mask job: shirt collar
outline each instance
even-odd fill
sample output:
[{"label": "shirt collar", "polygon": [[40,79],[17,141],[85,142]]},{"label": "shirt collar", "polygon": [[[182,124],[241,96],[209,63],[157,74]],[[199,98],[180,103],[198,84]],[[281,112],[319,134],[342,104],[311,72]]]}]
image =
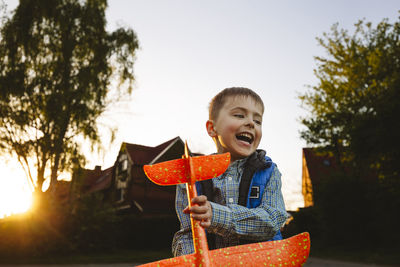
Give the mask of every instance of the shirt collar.
[{"label": "shirt collar", "polygon": [[245,163],[247,159],[247,157],[245,158],[234,161],[232,164],[231,163],[229,167],[231,167],[231,166],[235,168],[241,169],[243,168]]}]

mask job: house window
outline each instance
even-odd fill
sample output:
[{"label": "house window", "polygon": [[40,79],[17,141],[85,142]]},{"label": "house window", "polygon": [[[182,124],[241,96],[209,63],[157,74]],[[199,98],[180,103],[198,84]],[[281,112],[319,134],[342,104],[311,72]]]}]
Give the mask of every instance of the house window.
[{"label": "house window", "polygon": [[121,173],[127,171],[128,167],[128,162],[127,158],[123,157],[125,158],[120,157],[122,158],[119,160],[118,167],[118,173]]},{"label": "house window", "polygon": [[119,162],[118,169],[118,179],[122,181],[126,181],[127,179],[128,173],[127,171],[128,167],[128,163],[127,159],[123,160],[124,161]]},{"label": "house window", "polygon": [[117,202],[121,202],[124,201],[124,191],[126,191],[122,188],[120,188],[116,190],[116,198]]},{"label": "house window", "polygon": [[126,159],[124,160],[123,160],[121,164],[122,164],[122,168],[121,166],[122,171],[126,171],[128,168],[128,160]]},{"label": "house window", "polygon": [[116,171],[116,198],[117,202],[122,202],[125,200],[125,196],[128,186],[128,178],[129,174],[128,171],[129,167],[128,158],[127,154],[121,154],[118,159],[118,161]]},{"label": "house window", "polygon": [[325,165],[326,166],[330,166],[330,161],[326,159],[323,161],[324,166]]},{"label": "house window", "polygon": [[118,160],[117,168],[117,172],[116,174],[119,180],[124,181],[126,181],[128,176],[128,159],[126,154],[121,154]]}]

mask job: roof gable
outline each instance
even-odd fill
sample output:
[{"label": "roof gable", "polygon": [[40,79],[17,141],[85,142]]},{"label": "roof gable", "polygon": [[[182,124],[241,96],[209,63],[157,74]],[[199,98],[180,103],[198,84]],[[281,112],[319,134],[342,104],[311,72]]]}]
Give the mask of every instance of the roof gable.
[{"label": "roof gable", "polygon": [[[164,157],[169,150],[176,145],[183,147],[183,142],[180,137],[176,137],[167,141],[155,147],[152,147],[134,144],[126,143],[124,142],[121,146],[121,151],[126,150],[130,158],[134,164],[141,165],[152,164],[158,161]],[[183,154],[179,154],[179,156],[181,155]]]}]

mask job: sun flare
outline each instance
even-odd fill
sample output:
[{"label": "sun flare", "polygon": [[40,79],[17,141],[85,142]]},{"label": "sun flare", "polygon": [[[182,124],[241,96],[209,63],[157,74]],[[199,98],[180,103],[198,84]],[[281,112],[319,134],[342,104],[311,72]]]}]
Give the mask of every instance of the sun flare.
[{"label": "sun flare", "polygon": [[31,208],[32,204],[32,192],[25,177],[24,171],[18,169],[16,165],[14,169],[14,167],[6,166],[3,162],[0,165],[0,219],[11,215],[16,214],[27,212]]}]

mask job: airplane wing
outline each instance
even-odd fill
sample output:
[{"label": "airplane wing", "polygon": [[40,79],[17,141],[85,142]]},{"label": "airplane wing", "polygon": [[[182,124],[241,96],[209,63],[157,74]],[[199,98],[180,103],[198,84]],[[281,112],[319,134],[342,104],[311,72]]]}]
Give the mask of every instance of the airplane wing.
[{"label": "airplane wing", "polygon": [[[219,249],[209,251],[209,254],[211,266],[252,266],[256,267],[261,266],[302,266],[306,261],[309,255],[310,249],[310,240],[309,233],[305,232],[283,240],[262,242]],[[142,267],[171,266],[195,266],[195,254],[191,254],[178,257],[166,259],[142,265],[139,265]]]},{"label": "airplane wing", "polygon": [[188,162],[191,162],[194,173],[195,180],[198,181],[214,178],[225,172],[230,163],[230,153],[225,153],[223,154],[209,155],[205,156],[191,157],[188,159],[180,159],[163,162],[152,165],[147,165],[143,166],[146,176],[153,182],[159,185],[174,185],[182,183],[187,183],[190,173],[190,167]]}]

